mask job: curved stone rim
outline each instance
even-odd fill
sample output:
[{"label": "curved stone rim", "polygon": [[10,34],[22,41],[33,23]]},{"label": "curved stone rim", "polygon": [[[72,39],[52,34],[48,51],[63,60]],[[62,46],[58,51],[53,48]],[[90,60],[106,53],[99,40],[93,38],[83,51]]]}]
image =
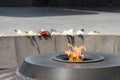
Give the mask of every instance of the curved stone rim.
[{"label": "curved stone rim", "polygon": [[[112,54],[108,54],[96,53],[95,54],[98,55],[104,56],[105,59],[103,61],[91,63],[68,63],[60,62],[53,60],[52,61],[52,57],[59,54],[64,54],[65,56],[64,52],[60,52],[57,54],[53,54],[45,55],[37,54],[26,57],[22,65],[19,69],[19,74],[20,72],[23,76],[35,79],[43,80],[41,79],[48,80],[79,80],[98,80],[96,79],[103,80],[118,80],[120,79],[119,75],[120,63],[120,56]],[[89,55],[91,55],[95,53],[91,52],[85,52],[85,54]],[[113,74],[117,74],[115,75],[113,76]],[[78,74],[80,75],[75,75]],[[111,74],[112,76],[110,76]]]},{"label": "curved stone rim", "polygon": [[64,60],[68,58],[69,57],[65,54],[57,54],[51,57],[51,59],[55,61],[67,63],[92,63],[102,61],[105,59],[104,56],[96,54],[84,54],[85,56],[85,60],[81,61],[77,61],[73,62],[75,61],[71,62],[67,60]]}]

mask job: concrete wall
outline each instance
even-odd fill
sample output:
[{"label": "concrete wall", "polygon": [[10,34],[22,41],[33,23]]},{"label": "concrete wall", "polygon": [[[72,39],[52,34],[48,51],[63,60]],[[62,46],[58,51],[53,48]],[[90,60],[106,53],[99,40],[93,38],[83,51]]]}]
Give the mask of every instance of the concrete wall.
[{"label": "concrete wall", "polygon": [[21,65],[25,57],[26,57],[33,54],[49,54],[57,52],[62,52],[68,49],[67,44],[70,43],[74,45],[75,45],[79,46],[83,44],[84,45],[87,47],[87,51],[94,52],[102,52],[107,53],[120,54],[120,36],[114,35],[86,35],[82,36],[75,36],[71,37],[63,36],[54,36],[45,38],[40,36],[33,36],[29,37],[25,36],[5,37],[0,37],[0,68],[3,68],[16,67]]},{"label": "concrete wall", "polygon": [[0,0],[0,6],[4,7],[8,7],[12,6],[13,7],[18,6],[16,7],[29,6],[33,6],[33,0]]},{"label": "concrete wall", "polygon": [[85,7],[91,7],[95,6],[95,7],[99,6],[103,7],[108,6],[120,6],[120,0],[0,0],[0,6],[19,6],[17,7],[22,6],[20,7],[27,6],[32,6],[30,7],[34,6],[38,7],[45,6],[47,7],[48,6],[54,7],[52,6],[57,7],[82,7],[80,6]]}]

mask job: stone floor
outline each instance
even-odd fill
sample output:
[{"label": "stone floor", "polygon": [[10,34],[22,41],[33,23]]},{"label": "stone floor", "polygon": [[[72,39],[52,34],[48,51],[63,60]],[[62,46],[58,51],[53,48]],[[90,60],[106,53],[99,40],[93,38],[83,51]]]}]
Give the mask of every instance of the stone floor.
[{"label": "stone floor", "polygon": [[17,68],[10,68],[8,69],[1,69],[0,72],[0,80],[34,80],[29,78],[23,77],[22,77],[18,74],[17,70],[18,72]]},{"label": "stone floor", "polygon": [[22,80],[22,78],[21,78],[18,76],[17,76],[15,72],[16,68],[9,68],[11,69],[6,69],[0,70],[0,80]]},{"label": "stone floor", "polygon": [[83,28],[88,32],[92,30],[96,30],[100,32],[102,33],[100,34],[120,34],[120,28],[119,30],[120,22],[120,8],[113,8],[107,7],[99,8],[76,8],[72,9],[60,8],[51,8],[41,7],[43,8],[37,7],[0,7],[0,32],[7,36],[15,35],[17,34],[13,31],[16,29],[25,29],[32,30],[36,32],[37,32],[43,28],[48,30],[51,29],[55,29],[61,32],[64,30],[70,29],[71,28],[75,29],[79,29]]}]

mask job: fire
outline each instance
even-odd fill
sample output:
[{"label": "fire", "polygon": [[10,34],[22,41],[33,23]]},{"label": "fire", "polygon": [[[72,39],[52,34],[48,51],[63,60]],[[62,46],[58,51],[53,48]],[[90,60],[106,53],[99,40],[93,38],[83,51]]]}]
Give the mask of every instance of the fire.
[{"label": "fire", "polygon": [[85,46],[83,45],[79,46],[81,47],[74,46],[70,44],[67,45],[73,49],[71,50],[66,50],[65,53],[66,54],[68,55],[70,63],[71,62],[73,61],[78,62],[83,61],[84,57],[84,54],[82,54],[82,50],[86,50],[85,51],[87,50]]}]

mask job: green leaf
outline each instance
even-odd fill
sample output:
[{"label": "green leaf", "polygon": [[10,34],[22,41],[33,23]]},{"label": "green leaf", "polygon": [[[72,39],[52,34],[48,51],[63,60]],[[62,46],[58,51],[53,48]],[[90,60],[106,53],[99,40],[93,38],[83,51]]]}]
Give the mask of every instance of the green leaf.
[{"label": "green leaf", "polygon": [[17,32],[17,30],[13,30],[16,32]]},{"label": "green leaf", "polygon": [[50,32],[59,32],[53,29],[50,29]]},{"label": "green leaf", "polygon": [[81,31],[85,32],[84,28],[83,30],[82,28]]}]

